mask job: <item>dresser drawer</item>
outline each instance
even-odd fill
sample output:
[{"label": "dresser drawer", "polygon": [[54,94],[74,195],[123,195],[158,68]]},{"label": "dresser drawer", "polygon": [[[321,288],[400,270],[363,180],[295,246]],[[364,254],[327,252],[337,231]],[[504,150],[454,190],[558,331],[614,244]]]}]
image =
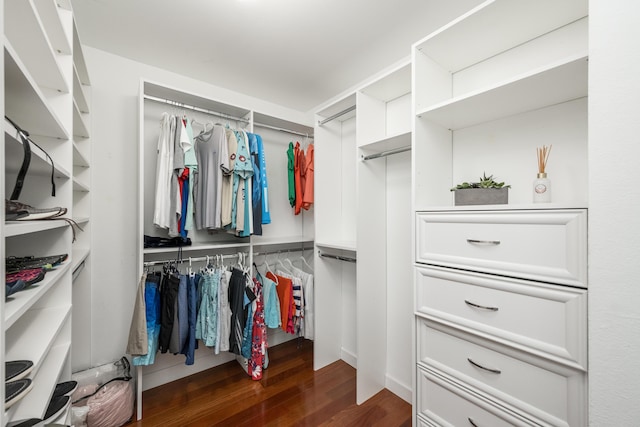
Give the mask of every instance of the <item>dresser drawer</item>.
[{"label": "dresser drawer", "polygon": [[455,427],[465,426],[490,427],[540,426],[534,422],[506,411],[494,403],[488,398],[468,393],[454,382],[425,368],[419,367],[417,374],[417,415],[424,425],[430,426],[434,425],[438,426]]},{"label": "dresser drawer", "polygon": [[585,290],[503,277],[494,276],[437,267],[420,267],[415,269],[416,314],[475,334],[490,340],[508,345],[574,368],[586,370],[587,352],[587,324],[586,319],[587,295]]},{"label": "dresser drawer", "polygon": [[585,426],[587,401],[586,384],[586,376],[584,372],[561,365],[502,346],[475,336],[422,319],[418,318],[418,362],[426,366],[430,366],[471,386],[488,393],[500,400],[504,406],[527,413],[532,417],[554,426]]},{"label": "dresser drawer", "polygon": [[416,262],[484,272],[560,284],[582,287],[587,287],[586,243],[587,239],[587,210],[541,210],[537,211],[432,212],[418,212],[416,218]]}]

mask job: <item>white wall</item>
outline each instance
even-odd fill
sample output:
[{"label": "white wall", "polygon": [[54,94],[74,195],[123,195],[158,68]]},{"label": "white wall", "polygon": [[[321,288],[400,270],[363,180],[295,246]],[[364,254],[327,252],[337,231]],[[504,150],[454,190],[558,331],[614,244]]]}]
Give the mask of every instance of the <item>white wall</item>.
[{"label": "white wall", "polygon": [[640,307],[640,192],[637,185],[640,181],[640,55],[640,27],[637,19],[640,14],[640,3],[632,0],[590,0],[590,10],[589,101],[589,320],[590,426],[638,426],[640,418]]},{"label": "white wall", "polygon": [[312,124],[312,116],[298,112],[261,100],[188,78],[85,46],[84,51],[92,85],[92,171],[93,175],[92,198],[93,247],[92,252],[92,282],[93,294],[90,306],[73,308],[77,310],[91,310],[91,352],[91,362],[93,366],[110,362],[122,356],[125,351],[138,276],[137,255],[137,216],[138,196],[137,192],[138,98],[140,79],[143,78],[189,92],[300,123]]}]

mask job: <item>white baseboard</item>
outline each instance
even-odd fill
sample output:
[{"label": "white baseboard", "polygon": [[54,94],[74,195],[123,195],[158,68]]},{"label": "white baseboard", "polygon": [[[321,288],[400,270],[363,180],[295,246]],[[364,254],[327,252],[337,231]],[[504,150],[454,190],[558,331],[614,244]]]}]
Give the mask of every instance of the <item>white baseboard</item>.
[{"label": "white baseboard", "polygon": [[347,363],[352,367],[357,369],[357,355],[354,354],[343,348],[341,350],[341,359]]},{"label": "white baseboard", "polygon": [[385,387],[393,393],[404,400],[411,405],[412,402],[412,390],[411,386],[408,386],[391,377],[387,375],[385,378]]}]

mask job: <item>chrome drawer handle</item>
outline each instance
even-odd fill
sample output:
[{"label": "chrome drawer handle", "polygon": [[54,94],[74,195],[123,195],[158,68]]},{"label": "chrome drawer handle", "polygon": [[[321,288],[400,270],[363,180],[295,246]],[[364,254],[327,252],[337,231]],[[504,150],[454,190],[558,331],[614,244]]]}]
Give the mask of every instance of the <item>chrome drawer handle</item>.
[{"label": "chrome drawer handle", "polygon": [[478,427],[478,425],[474,422],[472,418],[468,417],[468,420],[470,424],[474,427]]},{"label": "chrome drawer handle", "polygon": [[501,371],[497,369],[494,369],[485,367],[474,361],[470,358],[467,358],[468,362],[472,364],[474,366],[489,372],[496,374],[501,374]]},{"label": "chrome drawer handle", "polygon": [[466,304],[472,307],[484,310],[493,311],[497,311],[500,309],[497,307],[492,307],[479,305],[471,302],[467,300],[464,300]]},{"label": "chrome drawer handle", "polygon": [[491,240],[482,240],[470,239],[466,239],[468,243],[472,244],[483,245],[498,245],[502,242],[499,241]]}]

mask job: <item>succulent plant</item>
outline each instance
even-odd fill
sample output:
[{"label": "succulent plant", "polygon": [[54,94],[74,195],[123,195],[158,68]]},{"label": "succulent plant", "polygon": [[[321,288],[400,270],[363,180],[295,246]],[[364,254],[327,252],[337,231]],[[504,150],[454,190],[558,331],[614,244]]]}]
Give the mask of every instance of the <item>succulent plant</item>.
[{"label": "succulent plant", "polygon": [[454,191],[458,189],[481,188],[491,188],[495,189],[506,188],[510,188],[510,185],[507,185],[503,182],[498,182],[494,180],[493,175],[486,176],[486,173],[483,172],[483,176],[479,178],[481,180],[478,182],[471,182],[473,183],[465,182],[459,184],[455,187],[451,188],[451,191]]}]

